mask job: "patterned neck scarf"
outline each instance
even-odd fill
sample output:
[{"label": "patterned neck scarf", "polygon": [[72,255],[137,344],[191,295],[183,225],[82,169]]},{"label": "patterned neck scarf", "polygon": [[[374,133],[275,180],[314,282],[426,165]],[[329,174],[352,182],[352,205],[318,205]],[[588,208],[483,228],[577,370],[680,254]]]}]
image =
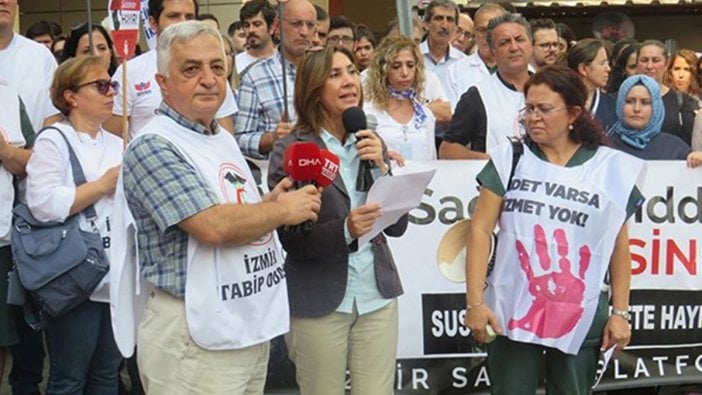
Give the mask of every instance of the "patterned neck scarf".
[{"label": "patterned neck scarf", "polygon": [[[631,146],[640,149],[645,148],[652,139],[661,132],[661,129],[665,115],[665,110],[663,105],[661,93],[659,85],[654,79],[645,75],[635,75],[628,78],[622,83],[618,92],[616,104],[616,113],[618,120],[612,128],[611,132],[619,137],[622,141]],[[626,97],[632,88],[637,85],[642,85],[647,89],[651,97],[651,102],[652,110],[651,117],[647,125],[641,129],[632,128],[624,123],[624,106],[626,101]]]},{"label": "patterned neck scarf", "polygon": [[387,87],[388,91],[390,97],[394,99],[405,100],[409,100],[412,106],[414,113],[414,118],[413,127],[418,130],[426,120],[427,116],[422,105],[417,98],[417,94],[415,89],[413,88],[403,91],[398,90],[388,85]]}]

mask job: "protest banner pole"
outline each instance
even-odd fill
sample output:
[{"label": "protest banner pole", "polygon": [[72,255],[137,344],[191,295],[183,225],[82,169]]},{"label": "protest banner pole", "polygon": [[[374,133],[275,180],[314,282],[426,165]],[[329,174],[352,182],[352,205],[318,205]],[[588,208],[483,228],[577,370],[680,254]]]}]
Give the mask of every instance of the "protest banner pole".
[{"label": "protest banner pole", "polygon": [[88,31],[89,47],[89,51],[90,55],[95,55],[94,48],[93,50],[92,23],[92,15],[91,0],[87,0],[87,17]]},{"label": "protest banner pole", "polygon": [[[287,92],[288,88],[287,84],[286,65],[284,54],[281,48],[281,62],[283,90],[283,95],[284,121],[287,122],[289,118],[288,103],[287,96],[288,98]],[[288,0],[279,0],[277,9],[278,13],[278,25],[280,42],[282,49],[284,40],[283,25],[284,4]]]},{"label": "protest banner pole", "polygon": [[410,38],[413,38],[413,28],[411,8],[409,0],[396,0],[396,4],[398,23],[399,30],[401,34]]},{"label": "protest banner pole", "polygon": [[125,150],[129,140],[127,101],[127,87],[129,83],[127,73],[127,60],[133,55],[138,38],[139,18],[141,11],[141,3],[137,1],[110,0],[108,5],[109,15],[112,31],[112,37],[116,55],[122,60],[122,117],[121,127],[123,146]]},{"label": "protest banner pole", "polygon": [[123,149],[126,150],[129,138],[128,126],[127,105],[128,105],[127,100],[127,60],[125,57],[122,61],[122,80],[123,82],[119,88],[122,90],[122,104],[121,129],[123,144]]}]

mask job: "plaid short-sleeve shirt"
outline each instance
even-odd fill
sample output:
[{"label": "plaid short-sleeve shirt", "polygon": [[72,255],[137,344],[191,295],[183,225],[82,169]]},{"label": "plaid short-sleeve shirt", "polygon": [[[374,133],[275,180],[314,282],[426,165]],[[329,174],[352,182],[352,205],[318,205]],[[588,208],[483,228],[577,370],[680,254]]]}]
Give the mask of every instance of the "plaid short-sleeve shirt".
[{"label": "plaid short-sleeve shirt", "polygon": [[[205,209],[218,203],[216,195],[172,143],[162,137],[154,135],[145,135],[130,145],[123,160],[124,188],[128,205],[138,227],[139,261],[141,270],[147,280],[159,288],[179,298],[183,298],[185,293],[188,234],[177,226],[180,222]],[[168,116],[185,128],[195,133],[209,134],[208,130],[202,126],[187,119],[163,103],[159,110],[160,116]]]}]

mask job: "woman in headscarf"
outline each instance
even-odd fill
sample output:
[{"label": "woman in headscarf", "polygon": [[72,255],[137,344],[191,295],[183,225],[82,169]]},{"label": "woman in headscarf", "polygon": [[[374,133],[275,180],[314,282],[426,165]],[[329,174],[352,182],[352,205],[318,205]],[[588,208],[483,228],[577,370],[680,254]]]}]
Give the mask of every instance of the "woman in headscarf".
[{"label": "woman in headscarf", "polygon": [[669,133],[661,133],[661,129],[665,116],[665,110],[661,95],[659,84],[652,78],[645,75],[636,75],[626,79],[621,86],[617,98],[616,112],[618,120],[611,130],[612,143],[615,148],[645,160],[687,160],[691,167],[699,164],[699,153],[692,153],[689,145],[677,136]]}]

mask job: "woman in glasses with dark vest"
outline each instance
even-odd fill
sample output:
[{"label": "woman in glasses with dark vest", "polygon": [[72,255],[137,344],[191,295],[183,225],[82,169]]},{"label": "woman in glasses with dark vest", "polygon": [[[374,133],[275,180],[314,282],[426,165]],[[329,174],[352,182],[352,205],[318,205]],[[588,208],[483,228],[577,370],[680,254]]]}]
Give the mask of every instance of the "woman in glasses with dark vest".
[{"label": "woman in glasses with dark vest", "polygon": [[[51,88],[51,100],[65,118],[43,130],[36,139],[33,154],[27,166],[27,203],[34,217],[41,222],[62,222],[92,205],[98,216],[90,221],[82,213],[79,220],[81,229],[101,233],[107,257],[109,256],[110,234],[110,217],[122,151],[122,139],[105,131],[100,124],[112,115],[113,99],[117,86],[110,78],[104,60],[96,56],[82,56],[66,61],[56,70]],[[47,394],[72,393],[105,394],[118,392],[118,371],[121,359],[112,335],[108,288],[104,279],[89,299],[59,317],[49,317],[46,332],[50,366]],[[79,186],[75,185],[69,151],[69,145],[77,157],[87,182]]]}]

